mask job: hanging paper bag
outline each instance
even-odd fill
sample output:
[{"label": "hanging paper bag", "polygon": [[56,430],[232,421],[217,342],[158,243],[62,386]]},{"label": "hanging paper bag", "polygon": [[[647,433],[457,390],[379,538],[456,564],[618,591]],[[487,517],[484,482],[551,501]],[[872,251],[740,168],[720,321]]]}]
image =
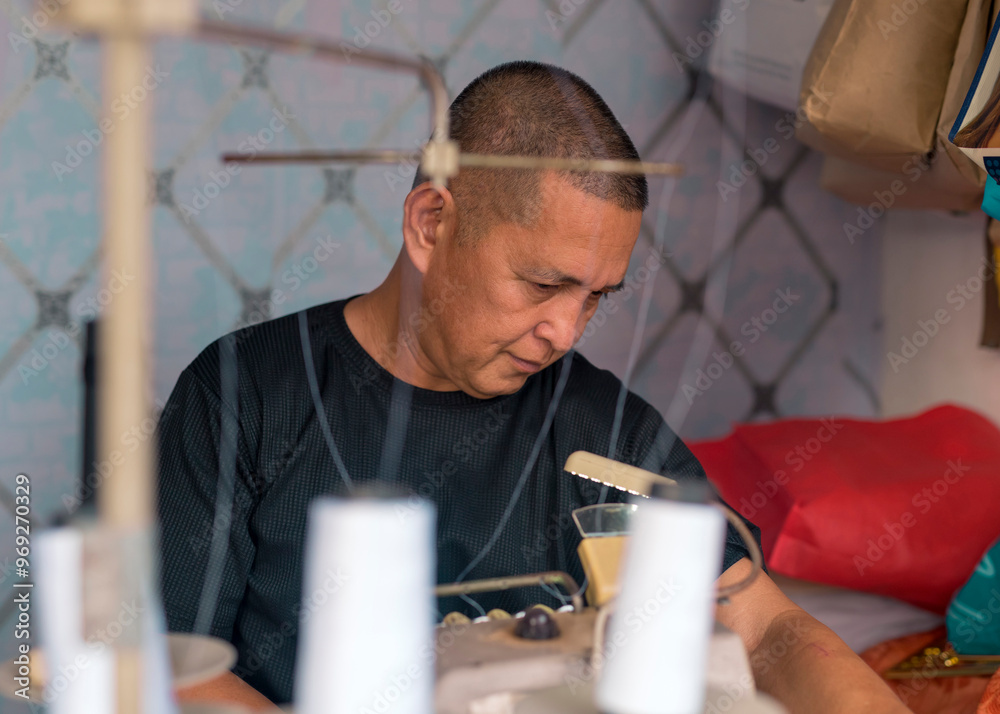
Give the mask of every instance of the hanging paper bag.
[{"label": "hanging paper bag", "polygon": [[914,154],[927,154],[934,148],[937,125],[962,26],[966,15],[967,0],[937,0],[923,4],[915,0],[835,0],[806,64],[799,104],[806,120],[796,133],[802,142],[828,154],[887,171],[898,171],[900,165]]},{"label": "hanging paper bag", "polygon": [[[934,152],[926,156],[916,155],[901,161],[896,171],[883,171],[831,156],[825,157],[820,181],[822,187],[843,199],[863,206],[857,223],[869,223],[873,214],[878,214],[891,207],[967,211],[977,209],[982,201],[986,175],[984,170],[948,140],[948,135],[960,111],[986,45],[996,8],[991,0],[970,0],[966,10],[936,132]],[[844,225],[851,238],[857,237],[859,226]]]}]

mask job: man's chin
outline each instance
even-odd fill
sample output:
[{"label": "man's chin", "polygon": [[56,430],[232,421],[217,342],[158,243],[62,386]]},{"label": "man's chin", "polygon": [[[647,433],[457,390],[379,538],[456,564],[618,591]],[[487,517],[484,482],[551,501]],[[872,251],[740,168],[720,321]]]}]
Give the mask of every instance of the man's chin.
[{"label": "man's chin", "polygon": [[514,375],[516,376],[495,377],[468,385],[463,391],[479,399],[486,399],[513,394],[520,390],[524,385],[529,375]]}]

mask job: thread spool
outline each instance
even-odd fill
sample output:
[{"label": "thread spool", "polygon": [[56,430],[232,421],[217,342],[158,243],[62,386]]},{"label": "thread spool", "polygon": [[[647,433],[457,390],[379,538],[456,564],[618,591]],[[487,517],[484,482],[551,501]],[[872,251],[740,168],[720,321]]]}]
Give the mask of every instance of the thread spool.
[{"label": "thread spool", "polygon": [[435,608],[433,589],[436,578],[435,509],[429,502],[397,498],[321,498],[310,506],[299,629],[298,659],[295,687],[295,707],[298,714],[353,712],[361,714],[430,714],[433,710],[434,667],[433,634]]},{"label": "thread spool", "polygon": [[679,484],[654,491],[654,497],[641,503],[632,518],[632,536],[625,553],[621,589],[607,635],[602,672],[594,694],[598,707],[609,714],[701,714],[704,706],[708,647],[713,626],[715,584],[722,556],[725,533],[725,518],[721,511],[708,503],[710,490],[700,484]]},{"label": "thread spool", "polygon": [[40,642],[45,659],[48,678],[43,695],[51,714],[76,714],[80,712],[114,712],[116,707],[115,688],[115,660],[113,650],[100,641],[89,647],[84,638],[83,534],[78,528],[66,527],[41,532],[35,539],[33,564],[36,577],[32,595],[37,599]]}]

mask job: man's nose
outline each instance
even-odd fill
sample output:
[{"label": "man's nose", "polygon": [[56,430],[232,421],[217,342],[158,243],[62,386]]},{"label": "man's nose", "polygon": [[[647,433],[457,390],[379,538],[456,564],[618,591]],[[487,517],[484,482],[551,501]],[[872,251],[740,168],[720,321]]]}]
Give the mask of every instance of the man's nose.
[{"label": "man's nose", "polygon": [[569,352],[576,340],[578,331],[583,327],[585,322],[584,307],[577,300],[566,299],[559,301],[554,301],[544,319],[538,326],[536,330],[537,336],[549,342],[554,350],[561,353]]}]

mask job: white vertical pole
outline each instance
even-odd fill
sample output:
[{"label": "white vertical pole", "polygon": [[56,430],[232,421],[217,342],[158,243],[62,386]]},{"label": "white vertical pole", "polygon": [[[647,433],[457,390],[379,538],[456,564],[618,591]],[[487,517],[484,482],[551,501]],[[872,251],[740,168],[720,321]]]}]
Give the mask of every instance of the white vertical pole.
[{"label": "white vertical pole", "polygon": [[[136,556],[135,563],[121,563],[122,592],[138,592],[138,582],[151,576],[148,534],[153,520],[153,440],[130,441],[126,449],[121,438],[149,417],[151,292],[149,219],[147,201],[150,99],[144,99],[107,136],[104,157],[104,188],[103,285],[108,285],[116,273],[135,278],[106,306],[99,334],[99,419],[97,453],[99,460],[109,462],[114,469],[100,495],[99,510],[103,527],[118,532],[137,547],[124,550]],[[138,3],[121,3],[121,22],[103,37],[104,116],[111,116],[111,102],[140,88],[150,55],[141,27],[130,21]],[[133,638],[123,639],[117,649],[117,714],[137,714],[141,712],[143,669],[140,632]]]}]

